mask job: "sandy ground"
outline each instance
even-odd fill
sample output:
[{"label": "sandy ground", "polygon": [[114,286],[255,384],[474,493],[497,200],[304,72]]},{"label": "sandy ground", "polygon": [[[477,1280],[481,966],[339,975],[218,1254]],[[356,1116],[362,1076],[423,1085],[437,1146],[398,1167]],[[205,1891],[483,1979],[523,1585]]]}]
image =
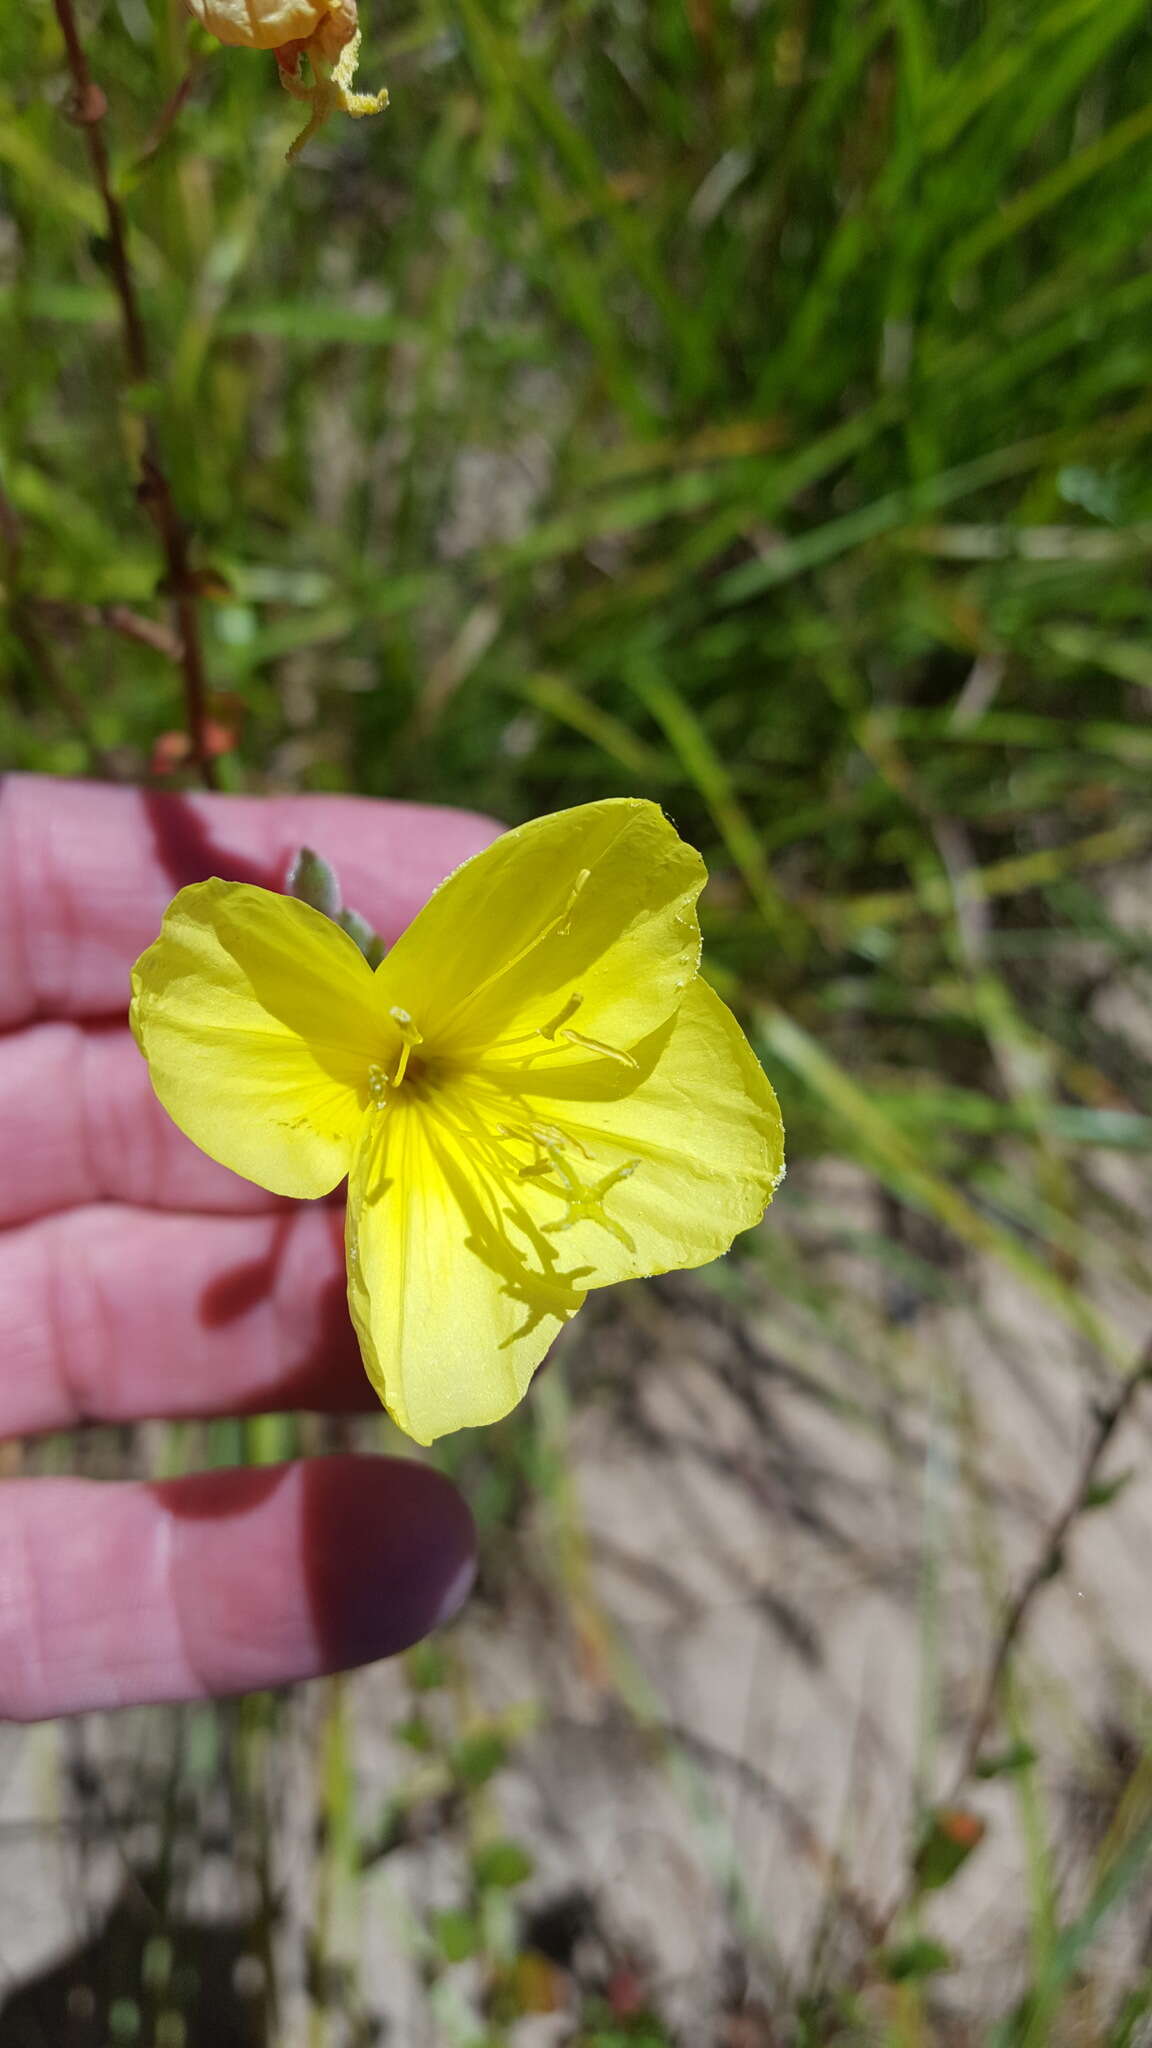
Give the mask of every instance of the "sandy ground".
[{"label": "sandy ground", "polygon": [[[536,1721],[491,1789],[505,1831],[530,1846],[537,1870],[518,1898],[530,1914],[568,1903],[578,1941],[630,1958],[685,2042],[711,2040],[736,1968],[772,2006],[812,1972],[830,1927],[829,1964],[847,1963],[900,1888],[916,1783],[943,1787],[986,1671],[994,1588],[1017,1579],[1068,1491],[1085,1434],[1088,1362],[1056,1317],[991,1268],[967,1276],[969,1306],[905,1305],[894,1323],[879,1299],[850,1356],[801,1308],[782,1304],[755,1329],[694,1279],[634,1292],[624,1313],[573,1343],[569,1372],[540,1386],[548,1433],[571,1457],[571,1488],[538,1504],[505,1564],[497,1600],[480,1601],[451,1637],[477,1711],[531,1709]],[[99,1940],[131,1871],[160,1853],[157,1798],[172,1743],[169,1717],[130,1715],[58,1729],[0,1730],[0,1965],[13,1988]],[[1111,1465],[1140,1467],[1121,1497],[1078,1529],[1064,1573],[1038,1599],[1021,1668],[1055,1833],[1073,1884],[1108,1819],[1107,1755],[1126,1739],[1137,1744],[1152,1665],[1147,1563],[1152,1547],[1148,1412],[1130,1425]],[[461,1849],[450,1822],[379,1859],[337,1914],[334,1942],[357,1959],[360,2005],[415,2048],[458,2038],[450,2007],[427,1996],[413,1930],[458,1895]],[[969,1795],[989,1834],[926,1918],[963,1962],[940,1983],[944,2006],[972,2016],[1004,2009],[1027,1959],[1027,1886],[1013,1782],[1003,1779]],[[283,1890],[278,1944],[285,2044],[307,2039],[301,1958],[317,1902],[307,1845],[315,1797],[314,1692],[292,1710],[277,1767],[277,1866]],[[785,1225],[820,1258],[829,1290],[853,1285],[851,1228],[874,1227],[876,1196],[860,1173],[839,1165],[795,1176]],[[380,1813],[412,1762],[385,1733],[411,1706],[400,1667],[363,1673],[350,1687],[359,1812]],[[212,1827],[213,1763],[205,1771],[201,1842],[185,1859],[182,1914],[224,1934],[245,1903],[225,1802]],[[1104,1944],[1112,1974],[1130,1962],[1144,1929],[1126,1906]],[[516,2041],[564,2040],[564,2015],[523,2021]],[[0,2012],[0,2043],[36,2039]]]},{"label": "sandy ground", "polygon": [[[900,1222],[923,1266],[883,1269],[867,1247],[894,1230],[892,1206],[855,1166],[828,1162],[794,1171],[769,1226],[781,1287],[755,1314],[695,1275],[624,1292],[575,1326],[564,1363],[535,1389],[544,1440],[566,1462],[569,1484],[540,1495],[490,1562],[481,1596],[449,1637],[471,1715],[509,1713],[524,1729],[484,1798],[502,1831],[530,1847],[536,1870],[508,1907],[569,1978],[604,1981],[625,1968],[690,2048],[777,2039],[764,2013],[787,2011],[798,1987],[850,1968],[901,1889],[916,1798],[946,1789],[984,1680],[998,1605],[1036,1554],[1073,1481],[1102,1368],[1053,1310],[997,1266],[950,1253],[915,1219]],[[136,1942],[155,1876],[176,1724],[172,1716],[129,1714],[57,1728],[0,1731],[0,2046],[106,2040],[100,2000],[114,1993],[117,1944]],[[1035,1774],[1067,1901],[1076,1902],[1146,1741],[1152,1662],[1152,1394],[1114,1447],[1107,1470],[1133,1469],[1122,1495],[1078,1525],[1062,1572],[1037,1598],[1019,1668],[1021,1705],[1044,1766]],[[367,1863],[360,1883],[327,1903],[330,1956],[348,1958],[357,1987],[331,2009],[325,2041],[439,2048],[476,2038],[467,1963],[430,1992],[422,1965],[430,1913],[457,1903],[467,1846],[460,1817],[431,1801],[430,1819]],[[964,1804],[988,1826],[984,1842],[923,1918],[958,1960],[938,1982],[943,2040],[1004,2011],[1024,1980],[1030,1916],[1019,1779],[970,1786]],[[262,1966],[243,1930],[259,1878],[252,1850],[236,1840],[223,1750],[188,1759],[188,1726],[180,1723],[197,1816],[169,1875],[214,1994],[187,2039],[221,2048],[253,2040]],[[316,1916],[317,1687],[285,1709],[272,1775],[277,2042],[311,2044],[303,1962]],[[362,1673],[347,1686],[358,1825],[368,1838],[415,1762],[389,1731],[413,1708],[408,1675],[401,1665]],[[1143,1955],[1152,1900],[1138,1885],[1113,1915],[1093,1954],[1093,1975],[1115,1988]],[[1148,1337],[1148,1300],[1100,1239],[1096,1294],[1134,1349]],[[1112,1153],[1092,1164],[1101,1186],[1147,1212],[1143,1164]],[[572,2037],[564,2006],[523,2020],[507,2037],[519,2048],[544,2048]],[[1128,991],[1117,1022],[1142,1042],[1148,1016]],[[1145,919],[1146,888],[1117,903],[1133,922]],[[723,2015],[752,2015],[742,2034]]]}]

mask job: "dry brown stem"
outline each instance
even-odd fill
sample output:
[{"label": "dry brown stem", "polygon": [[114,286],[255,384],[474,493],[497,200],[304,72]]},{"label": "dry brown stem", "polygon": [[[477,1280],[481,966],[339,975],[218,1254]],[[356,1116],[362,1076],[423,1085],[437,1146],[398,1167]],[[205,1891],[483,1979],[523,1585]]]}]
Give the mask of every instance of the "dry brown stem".
[{"label": "dry brown stem", "polygon": [[1094,1401],[1091,1412],[1091,1429],[1068,1499],[1049,1529],[1041,1549],[1006,1608],[996,1637],[977,1709],[969,1727],[952,1789],[945,1803],[953,1804],[971,1778],[994,1720],[1010,1659],[1041,1590],[1060,1573],[1068,1538],[1076,1521],[1091,1505],[1102,1459],[1129,1413],[1142,1386],[1152,1379],[1152,1345],[1150,1341],[1108,1401]]}]

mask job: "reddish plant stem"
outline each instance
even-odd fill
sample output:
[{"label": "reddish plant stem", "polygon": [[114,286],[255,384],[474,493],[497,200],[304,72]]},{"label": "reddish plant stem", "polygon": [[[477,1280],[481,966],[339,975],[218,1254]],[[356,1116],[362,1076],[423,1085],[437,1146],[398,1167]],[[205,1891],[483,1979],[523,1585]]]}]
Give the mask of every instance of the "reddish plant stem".
[{"label": "reddish plant stem", "polygon": [[[206,787],[215,787],[215,769],[206,741],[206,683],[196,580],[189,561],[189,535],[169,485],[154,420],[145,423],[145,443],[137,496],[156,528],[165,561],[165,587],[175,614],[188,729],[193,757],[200,778]],[[93,177],[106,220],[109,267],[119,307],[122,342],[127,371],[134,382],[143,382],[148,376],[148,345],[128,249],[123,212],[112,183],[103,126],[107,105],[105,95],[92,77],[71,0],[53,0],[65,44],[73,88],[72,118],[83,128]]]}]

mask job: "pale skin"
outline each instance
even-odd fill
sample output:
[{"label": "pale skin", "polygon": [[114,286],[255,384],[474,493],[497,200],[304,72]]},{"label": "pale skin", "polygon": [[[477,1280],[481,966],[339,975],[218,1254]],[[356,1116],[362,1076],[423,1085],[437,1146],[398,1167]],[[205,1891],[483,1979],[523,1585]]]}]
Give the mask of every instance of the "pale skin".
[{"label": "pale skin", "polygon": [[[0,784],[0,1438],[11,1439],[96,1421],[218,1416],[295,1409],[350,1413],[375,1409],[343,1302],[342,1202],[284,1203],[205,1158],[174,1128],[157,1102],[126,1022],[129,971],[179,886],[214,874],[281,888],[293,852],[308,843],[336,866],[347,901],[392,940],[438,880],[494,836],[491,822],[465,813],[344,798],[175,796],[13,775]],[[472,1582],[474,1539],[468,1508],[445,1479],[414,1461],[351,1454],[160,1482],[11,1477],[0,1480],[0,1717],[28,1720],[95,1707],[240,1693],[373,1660],[414,1642],[459,1608]]]}]

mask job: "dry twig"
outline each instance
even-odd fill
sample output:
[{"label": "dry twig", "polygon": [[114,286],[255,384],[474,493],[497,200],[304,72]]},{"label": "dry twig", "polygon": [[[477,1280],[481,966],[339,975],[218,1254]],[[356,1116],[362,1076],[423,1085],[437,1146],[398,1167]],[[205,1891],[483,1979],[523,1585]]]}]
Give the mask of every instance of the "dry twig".
[{"label": "dry twig", "polygon": [[[1107,1401],[1094,1401],[1091,1412],[1092,1427],[1069,1496],[1048,1530],[1040,1550],[1005,1609],[995,1637],[976,1711],[969,1725],[958,1764],[949,1788],[933,1809],[938,1815],[955,1814],[976,1771],[988,1736],[994,1723],[1010,1661],[1042,1589],[1061,1572],[1069,1536],[1080,1516],[1091,1506],[1103,1457],[1130,1412],[1142,1386],[1152,1380],[1152,1338]],[[920,1885],[913,1866],[891,1906],[876,1921],[875,1947],[883,1946],[897,1921],[911,1907]]]},{"label": "dry twig", "polygon": [[995,1717],[1008,1664],[1040,1591],[1060,1572],[1068,1538],[1075,1523],[1090,1504],[1103,1456],[1128,1415],[1142,1386],[1152,1378],[1152,1343],[1151,1339],[1108,1401],[1092,1404],[1092,1428],[1068,1499],[1049,1530],[1041,1550],[1005,1610],[995,1642],[976,1713],[970,1725],[948,1802],[956,1800],[972,1775]]}]

